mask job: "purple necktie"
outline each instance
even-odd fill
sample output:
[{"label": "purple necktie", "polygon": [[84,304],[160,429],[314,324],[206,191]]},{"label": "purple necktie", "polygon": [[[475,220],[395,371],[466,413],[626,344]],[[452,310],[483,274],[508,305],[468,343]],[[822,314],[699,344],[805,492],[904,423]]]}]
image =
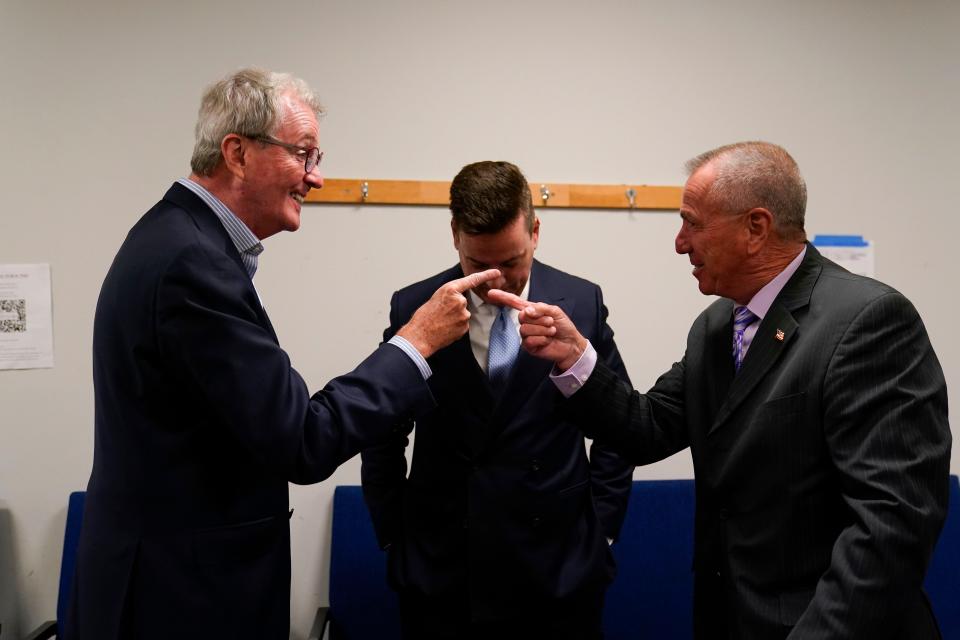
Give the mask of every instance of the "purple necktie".
[{"label": "purple necktie", "polygon": [[746,306],[737,306],[734,311],[733,334],[733,354],[736,372],[741,368],[745,352],[743,341],[745,329],[756,320],[757,316],[750,311]]}]

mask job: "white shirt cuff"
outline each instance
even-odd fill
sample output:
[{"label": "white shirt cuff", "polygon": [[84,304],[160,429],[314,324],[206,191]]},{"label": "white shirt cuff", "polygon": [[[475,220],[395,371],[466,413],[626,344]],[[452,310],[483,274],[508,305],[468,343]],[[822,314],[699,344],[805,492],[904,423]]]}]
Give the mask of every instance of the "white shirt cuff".
[{"label": "white shirt cuff", "polygon": [[553,371],[549,377],[565,397],[569,397],[583,386],[591,374],[595,367],[597,360],[597,353],[591,344],[588,342],[587,347],[581,355],[577,362],[566,371],[562,373],[556,373],[556,366]]}]

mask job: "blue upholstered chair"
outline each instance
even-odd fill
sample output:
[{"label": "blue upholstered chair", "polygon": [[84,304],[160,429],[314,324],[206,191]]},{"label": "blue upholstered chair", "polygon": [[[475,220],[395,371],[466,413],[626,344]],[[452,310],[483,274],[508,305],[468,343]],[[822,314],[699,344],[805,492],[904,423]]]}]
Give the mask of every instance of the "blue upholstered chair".
[{"label": "blue upholstered chair", "polygon": [[329,625],[330,640],[400,640],[399,608],[397,596],[387,585],[384,553],[379,548],[360,486],[338,486],[334,493],[329,592],[330,607],[318,613],[318,636],[322,637],[322,627]]},{"label": "blue upholstered chair", "polygon": [[25,640],[40,640],[59,637],[59,625],[66,617],[69,596],[75,568],[77,549],[82,522],[85,492],[72,492],[69,497],[61,564],[56,619],[45,622],[27,636]]},{"label": "blue upholstered chair", "polygon": [[681,640],[692,637],[692,565],[694,502],[694,480],[652,480],[648,481],[634,481],[626,517],[618,540],[612,547],[618,569],[617,577],[607,593],[603,619],[605,640],[635,640],[641,638],[667,638]]},{"label": "blue upholstered chair", "polygon": [[931,561],[925,581],[925,587],[928,593],[942,633],[944,640],[960,640],[960,481],[957,476],[950,476],[950,501],[947,519]]},{"label": "blue upholstered chair", "polygon": [[[618,542],[612,548],[618,564],[618,576],[608,592],[604,614],[604,640],[655,638],[683,639],[692,637],[692,561],[694,498],[693,480],[669,480],[661,481],[634,481],[627,516]],[[397,599],[386,583],[384,554],[378,547],[360,487],[339,486],[334,495],[329,608],[323,608],[318,616],[318,636],[322,636],[324,624],[329,623],[330,640],[390,640],[399,638],[399,617]],[[925,583],[945,640],[960,640],[960,485],[956,476],[951,476],[950,508],[946,524],[934,554]]]}]

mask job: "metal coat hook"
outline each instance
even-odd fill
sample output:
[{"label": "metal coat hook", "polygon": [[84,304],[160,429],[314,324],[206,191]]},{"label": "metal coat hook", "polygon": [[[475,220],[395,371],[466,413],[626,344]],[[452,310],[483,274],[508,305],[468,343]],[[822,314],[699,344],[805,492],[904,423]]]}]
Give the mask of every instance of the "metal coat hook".
[{"label": "metal coat hook", "polygon": [[625,194],[627,198],[629,205],[629,209],[634,209],[636,204],[636,197],[637,193],[635,189],[631,187],[626,189]]},{"label": "metal coat hook", "polygon": [[369,185],[367,181],[362,181],[360,187],[361,197],[363,202],[366,202],[369,192]]},{"label": "metal coat hook", "polygon": [[540,187],[540,192],[542,203],[547,206],[549,198],[553,195],[547,185],[543,184]]}]

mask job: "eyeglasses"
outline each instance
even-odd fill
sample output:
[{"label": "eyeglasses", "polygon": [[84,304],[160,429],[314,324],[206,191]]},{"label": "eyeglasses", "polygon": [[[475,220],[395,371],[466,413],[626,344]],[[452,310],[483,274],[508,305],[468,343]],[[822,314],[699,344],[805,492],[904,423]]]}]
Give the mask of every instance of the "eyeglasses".
[{"label": "eyeglasses", "polygon": [[281,147],[289,151],[295,155],[304,159],[304,169],[306,173],[309,173],[319,165],[323,157],[323,152],[316,147],[310,148],[306,148],[283,142],[269,136],[258,136],[250,138],[256,141]]}]

